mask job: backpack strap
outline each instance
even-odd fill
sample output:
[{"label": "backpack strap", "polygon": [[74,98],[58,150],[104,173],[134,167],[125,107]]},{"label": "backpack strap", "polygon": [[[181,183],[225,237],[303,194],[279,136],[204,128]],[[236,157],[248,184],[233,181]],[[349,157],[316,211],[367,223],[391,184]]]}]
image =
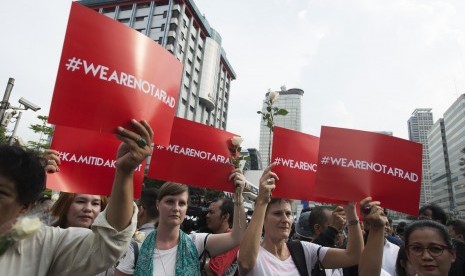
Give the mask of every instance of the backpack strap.
[{"label": "backpack strap", "polygon": [[305,258],[303,247],[300,241],[291,241],[286,243],[289,250],[292,258],[298,270],[300,275],[309,275],[306,263]]},{"label": "backpack strap", "polygon": [[200,256],[199,257],[200,269],[202,270],[204,267],[206,262],[206,258],[211,256],[210,255],[209,253],[206,249],[206,245],[208,237],[211,234],[209,233],[208,233],[205,238],[204,243],[204,249]]},{"label": "backpack strap", "polygon": [[137,262],[139,254],[139,247],[137,242],[133,240],[131,240],[131,244],[133,248],[134,254],[134,267],[136,267]]}]

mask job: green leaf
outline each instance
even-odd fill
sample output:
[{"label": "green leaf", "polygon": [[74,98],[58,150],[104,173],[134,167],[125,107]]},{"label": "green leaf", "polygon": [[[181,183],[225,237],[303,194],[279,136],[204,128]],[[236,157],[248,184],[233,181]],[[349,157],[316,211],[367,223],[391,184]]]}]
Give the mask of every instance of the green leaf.
[{"label": "green leaf", "polygon": [[266,119],[270,118],[271,115],[268,113],[269,114],[265,114],[264,118]]},{"label": "green leaf", "polygon": [[264,114],[260,111],[257,111],[257,114]]},{"label": "green leaf", "polygon": [[276,115],[282,115],[283,116],[288,114],[289,112],[285,109],[279,109],[276,113]]},{"label": "green leaf", "polygon": [[265,109],[269,112],[271,112],[271,106],[269,106]]},{"label": "green leaf", "polygon": [[271,121],[268,121],[267,123],[267,127],[272,129],[273,127],[273,125]]},{"label": "green leaf", "polygon": [[280,109],[277,107],[273,107],[274,112],[275,111],[278,111]]}]

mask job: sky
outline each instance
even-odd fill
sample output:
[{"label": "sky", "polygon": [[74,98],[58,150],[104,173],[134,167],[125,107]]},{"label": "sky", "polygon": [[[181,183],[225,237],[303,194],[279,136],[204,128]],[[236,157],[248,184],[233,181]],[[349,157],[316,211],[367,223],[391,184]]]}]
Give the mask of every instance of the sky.
[{"label": "sky", "polygon": [[[415,108],[432,108],[434,121],[442,117],[447,108],[465,91],[465,1],[399,0],[234,0],[194,0],[212,27],[222,36],[222,45],[237,76],[231,86],[230,101],[227,130],[245,137],[243,147],[258,147],[260,118],[256,111],[261,109],[262,102],[268,89],[279,90],[281,86],[303,89],[302,132],[318,136],[322,125],[373,131],[392,131],[396,137],[408,139],[407,121]],[[0,93],[5,90],[9,76],[16,79],[9,102],[15,106],[21,96],[43,108],[38,112],[24,111],[17,132],[25,141],[39,139],[27,126],[39,123],[36,115],[48,115],[70,7],[71,0],[6,1],[0,9],[2,43],[0,43]],[[11,123],[7,129],[12,130],[15,124]]]}]

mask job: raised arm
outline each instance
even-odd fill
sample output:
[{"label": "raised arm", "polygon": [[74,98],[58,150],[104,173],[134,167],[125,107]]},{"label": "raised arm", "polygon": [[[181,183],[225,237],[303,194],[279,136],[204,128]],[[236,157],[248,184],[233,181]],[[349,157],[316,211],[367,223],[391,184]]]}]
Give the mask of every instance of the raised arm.
[{"label": "raised arm", "polygon": [[151,153],[151,149],[150,145],[153,137],[153,132],[151,128],[145,120],[138,122],[134,119],[130,121],[134,127],[135,132],[118,126],[118,132],[116,136],[123,142],[119,147],[117,152],[116,171],[110,201],[106,209],[106,220],[118,231],[125,229],[130,223],[133,212],[133,177],[134,171]]},{"label": "raised arm", "polygon": [[213,234],[209,236],[206,246],[207,251],[209,252],[212,257],[216,256],[232,249],[238,246],[243,238],[246,226],[246,219],[245,210],[243,204],[243,200],[242,193],[245,183],[245,178],[240,169],[236,169],[231,172],[228,180],[233,181],[234,185],[240,185],[240,196],[238,199],[235,192],[233,196],[234,208],[234,213],[232,231],[231,233]]},{"label": "raised arm", "polygon": [[[258,196],[256,200],[254,211],[251,220],[240,245],[240,249],[238,261],[240,275],[244,275],[251,271],[255,265],[260,247],[260,240],[263,227],[266,209],[271,197],[271,193],[276,187],[274,183],[278,178],[276,174],[271,171],[272,166],[264,170],[260,179]],[[267,182],[271,178],[270,183]]]},{"label": "raised arm", "polygon": [[362,276],[380,275],[381,271],[383,255],[384,241],[385,240],[384,233],[384,228],[387,222],[387,218],[384,213],[382,208],[376,204],[371,207],[370,212],[364,219],[365,223],[369,224],[370,228],[366,245],[361,255],[359,263],[359,275]]},{"label": "raised arm", "polygon": [[[348,231],[348,244],[346,249],[338,249],[332,248],[328,249],[327,253],[321,264],[326,268],[336,268],[347,267],[355,265],[358,263],[360,255],[364,247],[362,234],[355,208],[356,208],[356,203],[351,202],[344,206],[344,211],[346,215]],[[367,198],[363,200],[362,199],[361,204],[365,204],[370,200]]]}]

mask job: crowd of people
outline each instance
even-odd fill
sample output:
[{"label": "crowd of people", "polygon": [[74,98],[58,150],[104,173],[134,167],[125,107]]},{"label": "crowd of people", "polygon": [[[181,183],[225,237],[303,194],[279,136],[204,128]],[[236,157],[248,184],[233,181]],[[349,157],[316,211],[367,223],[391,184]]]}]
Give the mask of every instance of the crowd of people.
[{"label": "crowd of people", "polygon": [[[232,185],[241,189],[229,198],[219,198],[211,203],[205,216],[206,231],[182,231],[189,203],[189,190],[187,185],[170,182],[163,184],[160,189],[145,189],[138,200],[133,199],[133,171],[152,153],[148,142],[152,141],[153,131],[146,122],[132,120],[133,130],[118,128],[117,138],[122,142],[116,154],[116,166],[111,197],[63,192],[52,206],[50,197],[43,194],[47,173],[59,173],[60,160],[56,151],[48,149],[42,157],[18,147],[0,144],[0,206],[3,214],[0,218],[0,275],[281,275],[331,275],[392,276],[465,275],[465,221],[449,220],[444,210],[434,205],[423,206],[419,211],[418,219],[412,222],[401,222],[395,227],[380,203],[369,197],[341,206],[319,206],[303,210],[295,223],[290,200],[272,197],[272,192],[279,183],[279,176],[273,172],[273,165],[265,169],[258,183],[259,189],[251,219],[247,220],[242,193],[247,180],[239,169],[232,170],[229,176]],[[42,223],[36,232],[28,231],[28,226],[18,227],[22,217],[46,213],[40,216]],[[18,232],[30,234],[21,239]],[[356,214],[359,207],[361,218]]]}]

